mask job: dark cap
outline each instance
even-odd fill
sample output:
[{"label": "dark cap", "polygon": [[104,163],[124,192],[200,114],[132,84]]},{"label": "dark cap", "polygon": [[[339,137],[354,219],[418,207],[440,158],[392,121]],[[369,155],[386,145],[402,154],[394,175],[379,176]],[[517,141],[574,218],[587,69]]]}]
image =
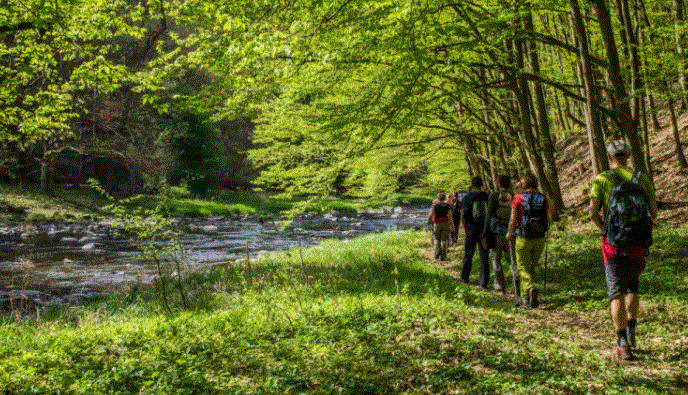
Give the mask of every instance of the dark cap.
[{"label": "dark cap", "polygon": [[628,146],[624,140],[614,140],[609,143],[606,147],[607,153],[611,156],[624,156],[628,154]]}]

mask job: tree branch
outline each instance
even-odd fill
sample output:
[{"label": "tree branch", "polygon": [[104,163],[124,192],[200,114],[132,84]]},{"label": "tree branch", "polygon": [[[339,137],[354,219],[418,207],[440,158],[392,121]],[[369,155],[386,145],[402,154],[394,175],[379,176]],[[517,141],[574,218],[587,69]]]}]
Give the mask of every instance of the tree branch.
[{"label": "tree branch", "polygon": [[4,25],[0,26],[0,34],[2,34],[19,31],[28,30],[35,28],[35,23],[33,22],[23,22],[13,25]]}]

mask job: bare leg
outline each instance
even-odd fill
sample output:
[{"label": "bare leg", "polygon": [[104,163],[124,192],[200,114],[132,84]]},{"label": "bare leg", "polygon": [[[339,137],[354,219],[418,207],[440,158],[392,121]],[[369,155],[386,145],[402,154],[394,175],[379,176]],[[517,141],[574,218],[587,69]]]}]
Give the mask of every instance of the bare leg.
[{"label": "bare leg", "polygon": [[626,328],[627,324],[627,317],[625,305],[624,295],[620,295],[620,296],[610,301],[610,307],[613,323],[617,331]]},{"label": "bare leg", "polygon": [[639,306],[639,299],[638,294],[633,293],[625,294],[625,301],[626,315],[628,320],[636,319]]}]

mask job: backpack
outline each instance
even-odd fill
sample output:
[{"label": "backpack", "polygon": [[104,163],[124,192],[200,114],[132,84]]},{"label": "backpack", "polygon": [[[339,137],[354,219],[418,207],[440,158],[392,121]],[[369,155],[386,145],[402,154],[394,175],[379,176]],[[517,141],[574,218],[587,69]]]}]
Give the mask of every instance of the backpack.
[{"label": "backpack", "polygon": [[490,220],[490,229],[493,233],[503,235],[507,233],[511,212],[512,195],[510,193],[501,191],[503,192],[497,192],[497,201],[495,213]]},{"label": "backpack", "polygon": [[454,220],[456,221],[460,218],[461,204],[461,200],[459,199],[453,199],[451,203],[451,208]]},{"label": "backpack", "polygon": [[547,207],[545,195],[537,192],[531,193],[523,193],[523,217],[520,225],[517,231],[517,234],[525,238],[531,239],[544,237],[548,229]]},{"label": "backpack", "polygon": [[630,181],[624,180],[616,171],[606,171],[614,177],[616,184],[612,187],[609,200],[608,210],[605,217],[605,235],[609,244],[617,248],[632,247],[648,248],[652,243],[652,222],[648,198],[639,183],[641,172],[635,172]]},{"label": "backpack", "polygon": [[450,204],[443,202],[437,202],[432,205],[434,212],[434,219],[447,219],[448,217],[449,212],[451,208]]},{"label": "backpack", "polygon": [[487,201],[482,200],[478,201],[474,200],[472,203],[472,209],[471,213],[472,219],[472,223],[482,226],[484,224],[487,210]]}]

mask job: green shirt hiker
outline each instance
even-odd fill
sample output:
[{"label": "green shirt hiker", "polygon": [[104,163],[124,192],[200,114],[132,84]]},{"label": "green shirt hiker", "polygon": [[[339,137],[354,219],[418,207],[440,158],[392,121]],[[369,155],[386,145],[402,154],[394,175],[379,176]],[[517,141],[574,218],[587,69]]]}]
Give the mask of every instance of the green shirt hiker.
[{"label": "green shirt hiker", "polygon": [[[590,195],[590,199],[600,199],[605,216],[607,214],[610,194],[613,187],[616,183],[616,181],[612,175],[605,172],[601,172],[596,177],[593,182]],[[644,191],[649,201],[655,201],[656,199],[654,188],[647,175],[643,173],[640,177],[639,184]],[[630,180],[633,176],[634,170],[625,166],[619,166],[611,170],[617,172],[624,180]]]}]

